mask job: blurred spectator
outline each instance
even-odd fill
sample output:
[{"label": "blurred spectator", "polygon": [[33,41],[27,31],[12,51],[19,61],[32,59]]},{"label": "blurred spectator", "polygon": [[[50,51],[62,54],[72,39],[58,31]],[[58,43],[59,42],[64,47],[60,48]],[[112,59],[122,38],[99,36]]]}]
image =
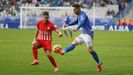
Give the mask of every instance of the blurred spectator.
[{"label": "blurred spectator", "polygon": [[[100,6],[104,7],[106,4],[107,3],[103,0],[100,1]],[[107,1],[108,0],[106,0],[106,1]]]},{"label": "blurred spectator", "polygon": [[132,31],[133,29],[133,21],[130,19],[128,23],[128,27],[129,31]]},{"label": "blurred spectator", "polygon": [[37,3],[38,0],[32,0],[33,5],[34,4],[38,4]]},{"label": "blurred spectator", "polygon": [[116,16],[115,11],[113,10],[108,9],[107,13],[106,14],[106,18],[112,18]]},{"label": "blurred spectator", "polygon": [[124,31],[127,25],[128,25],[128,21],[125,19],[122,20],[123,29]]},{"label": "blurred spectator", "polygon": [[[123,12],[127,5],[127,3],[128,3],[132,0],[1,0],[0,3],[0,12],[4,13],[2,12],[5,11],[9,13],[7,14],[15,15],[16,13],[16,16],[18,11],[18,13],[20,12],[20,8],[23,4],[23,6],[29,5],[27,6],[44,6],[49,7],[58,6],[62,6],[69,7],[73,5],[74,3],[78,3],[82,5],[82,7],[87,8],[91,8],[93,4],[94,1],[97,7],[98,6],[103,6],[103,7],[109,4],[118,4],[119,6],[119,11],[118,15],[119,13],[122,17],[123,16]],[[114,10],[110,10],[107,12],[107,16],[111,16],[109,17],[113,16],[114,18],[115,14]],[[111,11],[111,15],[109,14]],[[27,3],[29,4],[26,4]]]},{"label": "blurred spectator", "polygon": [[116,28],[119,32],[120,28],[120,27],[122,24],[121,20],[118,20],[116,24],[117,26]]},{"label": "blurred spectator", "polygon": [[125,1],[120,1],[119,4],[119,11],[123,11],[125,9],[126,5]]},{"label": "blurred spectator", "polygon": [[26,2],[30,4],[31,3],[35,1],[30,0],[25,0]]}]

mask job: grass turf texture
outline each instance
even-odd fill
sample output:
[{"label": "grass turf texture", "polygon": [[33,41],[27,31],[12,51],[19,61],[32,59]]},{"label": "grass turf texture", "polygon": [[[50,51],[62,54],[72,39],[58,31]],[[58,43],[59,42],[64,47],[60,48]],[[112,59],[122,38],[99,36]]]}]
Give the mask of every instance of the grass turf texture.
[{"label": "grass turf texture", "polygon": [[[90,54],[88,52],[85,44],[76,47],[75,50],[74,50],[63,56],[61,56],[52,52],[59,66],[59,71],[60,72],[56,73],[53,72],[53,68],[46,56],[46,55],[42,49],[39,50],[39,60],[40,64],[36,66],[31,66],[30,63],[32,62],[33,58],[31,51],[31,43],[33,39],[35,30],[29,30],[9,29],[0,29],[0,75],[132,75],[133,73],[133,32],[120,32],[100,31],[95,31],[94,44],[94,48],[98,54],[100,58],[103,62],[103,71],[100,73],[97,72],[97,67],[95,62],[92,58]],[[74,38],[72,39],[65,37],[65,34],[62,38],[58,38],[56,33],[53,33],[53,44],[59,43],[57,44],[59,44],[64,48],[68,46],[72,41]],[[74,36],[76,36],[80,34],[80,30],[79,32],[73,32],[75,33]]]}]

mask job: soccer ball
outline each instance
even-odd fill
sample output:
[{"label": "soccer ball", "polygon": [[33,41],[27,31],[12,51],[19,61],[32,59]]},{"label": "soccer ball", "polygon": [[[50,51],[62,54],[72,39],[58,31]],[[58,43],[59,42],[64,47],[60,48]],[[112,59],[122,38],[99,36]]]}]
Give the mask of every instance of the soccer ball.
[{"label": "soccer ball", "polygon": [[53,50],[56,54],[57,52],[58,49],[62,49],[61,45],[57,44],[56,43],[53,47]]}]

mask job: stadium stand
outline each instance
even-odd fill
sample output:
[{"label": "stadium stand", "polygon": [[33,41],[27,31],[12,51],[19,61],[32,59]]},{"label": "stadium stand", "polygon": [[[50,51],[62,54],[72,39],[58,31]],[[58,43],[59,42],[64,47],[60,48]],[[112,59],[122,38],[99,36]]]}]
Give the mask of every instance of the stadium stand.
[{"label": "stadium stand", "polygon": [[[120,19],[127,18],[132,19],[132,12],[133,10],[131,10],[133,7],[133,1],[131,0],[1,0],[0,3],[0,25],[4,25],[2,26],[4,27],[0,26],[2,28],[4,28],[6,23],[10,23],[14,25],[13,23],[18,24],[20,25],[20,8],[23,7],[27,7],[25,6],[30,7],[71,7],[73,3],[78,3],[82,5],[83,9],[87,9],[86,10],[90,16],[91,17],[93,17],[93,14],[92,16],[94,9],[93,11],[94,4],[95,2],[95,13],[96,19],[95,19],[97,23],[95,24],[99,25],[106,25],[102,23],[100,24],[99,23],[101,22],[98,22],[99,20],[107,18],[108,20],[108,18],[112,20],[113,19],[115,23]],[[9,25],[9,29],[10,27],[12,28],[18,28],[18,26],[13,26]],[[16,21],[16,23],[15,22],[11,23],[12,21]],[[59,13],[64,13],[62,12],[61,12]],[[55,16],[57,16],[56,14]]]}]

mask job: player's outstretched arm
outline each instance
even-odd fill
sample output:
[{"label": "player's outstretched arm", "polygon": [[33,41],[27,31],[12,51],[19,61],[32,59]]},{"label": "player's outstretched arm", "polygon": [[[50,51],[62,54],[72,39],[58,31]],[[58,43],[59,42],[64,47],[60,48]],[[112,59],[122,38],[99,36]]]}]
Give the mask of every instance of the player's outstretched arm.
[{"label": "player's outstretched arm", "polygon": [[57,29],[56,32],[57,32],[59,37],[62,37],[63,36],[62,32]]},{"label": "player's outstretched arm", "polygon": [[38,36],[39,30],[39,22],[37,22],[37,25],[35,35],[34,40],[36,40]]},{"label": "player's outstretched arm", "polygon": [[36,30],[34,40],[33,38],[32,45],[35,45],[37,36],[38,36],[38,32],[40,31]]},{"label": "player's outstretched arm", "polygon": [[40,31],[36,30],[34,39],[35,41],[38,35],[38,32]]},{"label": "player's outstretched arm", "polygon": [[78,23],[78,19],[77,18],[75,19],[70,21],[67,25],[69,26],[76,25]]},{"label": "player's outstretched arm", "polygon": [[80,20],[77,28],[73,28],[74,33],[75,32],[81,28],[84,24],[85,20],[81,20],[81,22]]}]

